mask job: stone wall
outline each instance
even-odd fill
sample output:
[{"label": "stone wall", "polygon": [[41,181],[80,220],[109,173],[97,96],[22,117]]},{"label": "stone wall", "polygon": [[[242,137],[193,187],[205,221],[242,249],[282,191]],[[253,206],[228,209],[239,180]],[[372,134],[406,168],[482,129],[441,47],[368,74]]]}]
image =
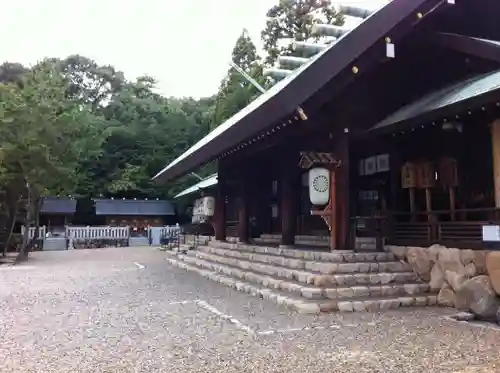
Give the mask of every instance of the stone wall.
[{"label": "stone wall", "polygon": [[444,306],[451,307],[472,312],[480,319],[496,321],[500,323],[500,251],[472,250],[462,250],[454,248],[449,248],[439,245],[433,245],[427,248],[421,247],[413,247],[393,246],[387,245],[384,250],[392,253],[400,260],[408,262],[414,271],[425,281],[429,282],[431,291],[438,293],[438,304]]}]

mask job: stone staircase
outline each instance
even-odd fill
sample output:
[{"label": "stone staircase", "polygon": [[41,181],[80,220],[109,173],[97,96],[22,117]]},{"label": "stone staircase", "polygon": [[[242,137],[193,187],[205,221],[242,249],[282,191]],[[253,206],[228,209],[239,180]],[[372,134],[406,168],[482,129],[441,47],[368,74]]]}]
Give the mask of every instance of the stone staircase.
[{"label": "stone staircase", "polygon": [[186,254],[167,252],[167,261],[171,264],[187,270],[196,272],[209,279],[293,309],[301,313],[316,314],[322,312],[343,311],[347,312],[360,311],[379,311],[410,306],[436,305],[436,294],[430,294],[428,284],[421,282],[409,267],[407,263],[396,260],[392,253],[380,252],[359,252],[347,251],[329,252],[249,245],[225,242],[212,241]]},{"label": "stone staircase", "polygon": [[[301,246],[316,247],[320,248],[329,249],[330,241],[329,237],[323,236],[316,236],[297,235],[295,238],[295,244]],[[253,242],[259,245],[268,245],[270,246],[275,245],[279,245],[281,242],[281,234],[262,234],[261,236],[252,239]]]},{"label": "stone staircase", "polygon": [[[295,238],[295,244],[301,246],[314,247],[320,249],[330,249],[330,238],[326,236],[317,236],[297,235]],[[355,241],[354,245],[356,250],[365,251],[377,251],[377,241],[376,237],[355,237]],[[259,237],[253,238],[253,242],[260,245],[279,245],[281,242],[281,235],[277,234],[263,234]]]}]

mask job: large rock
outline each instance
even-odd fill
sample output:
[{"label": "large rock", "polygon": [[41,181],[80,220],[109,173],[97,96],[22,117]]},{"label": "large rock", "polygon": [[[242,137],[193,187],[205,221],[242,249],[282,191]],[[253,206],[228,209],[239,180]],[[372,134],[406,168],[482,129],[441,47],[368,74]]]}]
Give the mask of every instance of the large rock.
[{"label": "large rock", "polygon": [[442,287],[445,282],[445,277],[439,265],[437,263],[433,265],[433,266],[430,273],[430,279],[429,284],[431,291],[439,291]]},{"label": "large rock", "polygon": [[486,261],[487,251],[480,250],[474,250],[474,261],[473,261],[476,267],[477,273],[478,275],[485,274],[486,274]]},{"label": "large rock", "polygon": [[460,258],[463,265],[466,266],[470,263],[473,263],[475,259],[475,255],[473,250],[468,249],[466,250],[461,250],[460,253]]},{"label": "large rock", "polygon": [[438,262],[444,274],[447,271],[455,272],[461,274],[465,274],[465,268],[461,261],[460,254],[460,250],[455,248],[442,249],[444,250],[439,251]]},{"label": "large rock", "polygon": [[447,282],[456,293],[462,285],[466,279],[464,275],[460,273],[450,271],[446,271],[445,273],[445,277]]},{"label": "large rock", "polygon": [[474,263],[470,263],[465,266],[465,276],[467,276],[469,278],[477,276],[481,274],[482,273],[477,273],[477,269],[475,264]]},{"label": "large rock", "polygon": [[393,253],[396,258],[400,260],[406,260],[407,255],[409,248],[405,246],[389,246],[389,252]]},{"label": "large rock", "polygon": [[486,257],[486,267],[488,275],[490,279],[491,284],[496,293],[500,295],[500,252],[489,252]]},{"label": "large rock", "polygon": [[476,275],[480,275],[479,274],[475,265],[473,262],[471,262],[466,265],[465,266],[465,275],[469,278],[475,277]]},{"label": "large rock", "polygon": [[456,298],[455,292],[453,290],[447,283],[444,283],[437,297],[437,304],[442,306],[453,307],[455,306]]},{"label": "large rock", "polygon": [[428,281],[430,280],[430,272],[432,268],[433,263],[430,259],[428,251],[426,248],[418,247],[409,247],[407,254],[407,259],[412,268],[423,280]]},{"label": "large rock", "polygon": [[433,263],[437,262],[439,255],[440,252],[447,249],[445,248],[447,247],[437,244],[433,244],[435,245],[431,245],[427,250],[428,250],[429,258]]},{"label": "large rock", "polygon": [[480,318],[486,320],[495,320],[497,312],[500,307],[500,301],[496,293],[491,284],[489,277],[486,275],[481,275],[465,281],[456,293],[456,307],[460,309],[469,310]]}]

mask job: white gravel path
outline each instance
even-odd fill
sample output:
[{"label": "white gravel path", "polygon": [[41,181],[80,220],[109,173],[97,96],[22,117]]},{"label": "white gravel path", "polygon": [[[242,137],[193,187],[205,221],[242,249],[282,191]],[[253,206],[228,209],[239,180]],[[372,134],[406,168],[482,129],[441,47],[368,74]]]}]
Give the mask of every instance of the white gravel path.
[{"label": "white gravel path", "polygon": [[422,372],[471,373],[500,371],[500,330],[452,321],[444,317],[455,311],[436,308],[393,312],[382,314],[328,314],[317,316],[299,316],[269,303],[205,280],[199,276],[167,266],[162,252],[147,247],[34,253],[29,262],[15,269],[0,265],[0,372],[62,372],[225,372],[316,372],[357,372]]}]

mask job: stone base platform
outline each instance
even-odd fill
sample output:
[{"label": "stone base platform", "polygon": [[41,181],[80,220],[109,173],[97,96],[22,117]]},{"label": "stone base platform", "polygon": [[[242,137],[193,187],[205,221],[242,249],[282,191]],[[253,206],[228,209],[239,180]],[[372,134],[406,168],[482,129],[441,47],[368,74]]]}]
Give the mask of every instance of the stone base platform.
[{"label": "stone base platform", "polygon": [[436,295],[429,293],[429,285],[421,281],[413,272],[407,263],[397,260],[392,253],[382,252],[363,253],[350,251],[325,252],[274,247],[269,247],[212,241],[207,244],[185,254],[168,252],[167,262],[183,269],[195,272],[209,279],[233,288],[288,307],[301,313],[314,314],[322,312],[345,311],[380,311],[402,307],[436,305]]}]

